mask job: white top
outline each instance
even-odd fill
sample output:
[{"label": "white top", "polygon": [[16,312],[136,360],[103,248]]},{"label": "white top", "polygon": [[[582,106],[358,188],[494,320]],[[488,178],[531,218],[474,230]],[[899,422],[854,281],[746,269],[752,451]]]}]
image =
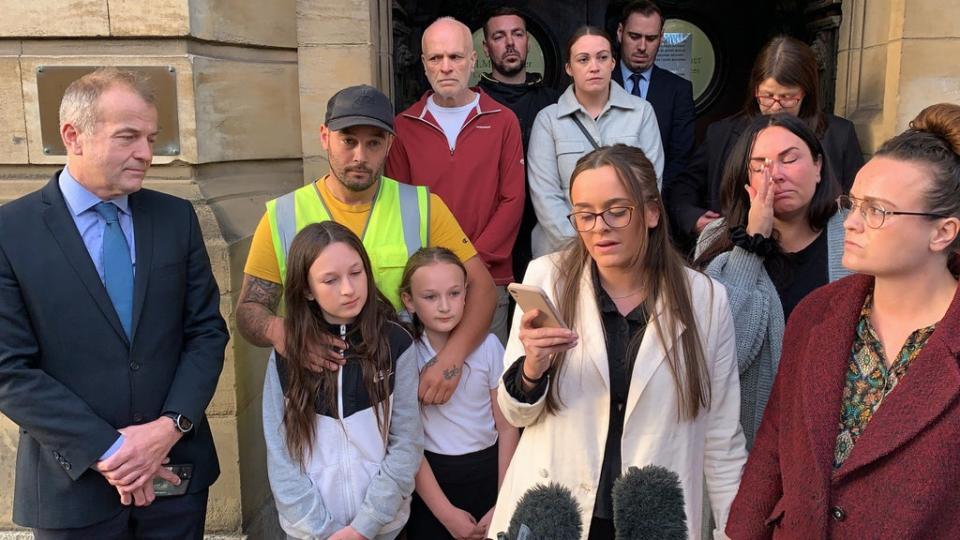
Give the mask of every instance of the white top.
[{"label": "white top", "polygon": [[448,141],[448,147],[453,151],[456,146],[456,141],[460,131],[470,111],[479,106],[479,93],[476,93],[474,99],[468,104],[458,107],[444,107],[437,104],[432,95],[427,101],[426,109],[430,112],[440,125]]},{"label": "white top", "polygon": [[[496,390],[502,370],[504,349],[497,337],[491,334],[467,357],[458,387],[449,400],[441,405],[421,406],[421,416],[424,427],[425,441],[424,450],[445,455],[461,455],[487,449],[497,441],[498,434],[495,427],[492,407],[491,390]],[[417,352],[418,368],[422,370],[424,365],[437,354],[424,335],[414,346]]]},{"label": "white top", "polygon": [[[692,419],[677,420],[679,398],[667,355],[679,343],[685,329],[682,325],[669,325],[661,336],[648,327],[637,350],[626,406],[621,443],[622,474],[632,466],[658,465],[678,473],[683,491],[689,540],[700,540],[704,497],[708,496],[716,527],[713,538],[721,538],[747,456],[740,421],[740,389],[734,327],[725,286],[692,269],[685,269],[691,298],[696,308],[694,317],[707,369],[711,406]],[[557,482],[571,489],[581,509],[582,540],[588,539],[591,515],[596,500],[610,414],[610,374],[601,316],[596,302],[592,273],[585,266],[579,286],[576,320],[566,321],[581,338],[569,352],[562,370],[546,384],[557,385],[564,408],[552,415],[545,410],[545,395],[531,405],[511,398],[502,381],[498,389],[498,403],[507,423],[525,428],[500,489],[490,531],[506,530],[521,495],[539,483]],[[570,270],[560,268],[561,253],[532,260],[522,282],[541,287],[556,304],[555,286]],[[504,368],[524,354],[519,336],[520,312],[518,308],[504,355]],[[667,308],[662,300],[658,300],[650,319],[663,318]]]}]

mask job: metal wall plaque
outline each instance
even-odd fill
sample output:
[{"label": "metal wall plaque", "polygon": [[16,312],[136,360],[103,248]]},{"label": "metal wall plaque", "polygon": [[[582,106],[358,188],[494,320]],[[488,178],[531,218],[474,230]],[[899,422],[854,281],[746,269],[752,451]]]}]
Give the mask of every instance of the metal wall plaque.
[{"label": "metal wall plaque", "polygon": [[[67,155],[59,132],[59,108],[64,92],[70,83],[100,66],[41,66],[36,68],[38,98],[43,151],[45,155]],[[156,104],[158,111],[158,126],[159,130],[153,149],[155,155],[170,156],[180,155],[180,146],[176,78],[176,68],[164,66],[116,66],[120,69],[140,72],[149,78],[156,94]]]}]

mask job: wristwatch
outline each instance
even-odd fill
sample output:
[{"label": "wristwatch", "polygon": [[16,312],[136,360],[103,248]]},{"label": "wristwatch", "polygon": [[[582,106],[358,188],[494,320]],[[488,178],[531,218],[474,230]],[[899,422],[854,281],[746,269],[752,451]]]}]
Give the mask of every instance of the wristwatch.
[{"label": "wristwatch", "polygon": [[182,433],[185,434],[189,432],[193,429],[193,423],[187,418],[181,414],[172,412],[167,412],[162,415],[172,419],[177,430]]}]

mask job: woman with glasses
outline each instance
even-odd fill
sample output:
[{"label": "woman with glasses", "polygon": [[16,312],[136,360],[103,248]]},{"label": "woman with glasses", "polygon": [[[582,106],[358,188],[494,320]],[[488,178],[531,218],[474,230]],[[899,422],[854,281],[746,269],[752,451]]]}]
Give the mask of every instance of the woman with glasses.
[{"label": "woman with glasses", "polygon": [[505,531],[521,495],[539,483],[557,482],[569,488],[581,507],[584,539],[614,539],[612,482],[630,467],[654,464],[678,473],[684,494],[684,506],[690,539],[699,538],[704,483],[721,530],[737,488],[746,453],[739,423],[739,386],[736,365],[733,325],[724,288],[701,273],[688,269],[669,241],[665,211],[657,189],[655,169],[641,150],[621,144],[596,150],[580,159],[571,176],[569,223],[577,235],[569,248],[532,261],[523,283],[543,288],[569,329],[535,327],[536,310],[515,317],[505,354],[505,371],[498,390],[498,402],[509,423],[525,429],[501,488],[491,531]]},{"label": "woman with glasses", "polygon": [[705,226],[722,215],[720,198],[721,180],[727,156],[749,122],[757,116],[784,113],[799,117],[820,139],[833,176],[846,192],[864,161],[852,122],[822,111],[819,101],[819,82],[816,56],[811,48],[799,40],[785,36],[778,36],[765,45],[754,62],[748,85],[748,97],[740,113],[709,125],[703,145],[699,145],[686,170],[677,176],[665,190],[667,205],[678,241],[691,246]]},{"label": "woman with glasses", "polygon": [[654,111],[649,102],[628,93],[617,83],[611,84],[611,76],[617,61],[613,56],[610,36],[599,27],[585,26],[578,29],[568,41],[566,71],[573,81],[556,103],[539,111],[533,126],[527,156],[529,193],[539,222],[534,228],[531,237],[533,256],[537,257],[563,248],[575,235],[575,231],[565,217],[570,211],[571,205],[568,194],[571,173],[578,159],[599,146],[621,143],[640,148],[653,163],[659,184],[664,165],[664,155]]},{"label": "woman with glasses", "polygon": [[781,351],[785,323],[796,305],[811,291],[848,274],[840,263],[843,247],[843,223],[835,202],[840,190],[831,176],[827,157],[819,139],[803,121],[788,114],[780,113],[756,118],[747,125],[729,157],[721,186],[721,206],[724,216],[707,226],[698,243],[695,264],[726,286],[734,316],[741,391],[741,420],[749,449],[752,444],[773,384]]},{"label": "woman with glasses", "polygon": [[786,329],[781,367],[727,527],[728,536],[737,540],[776,538],[828,539],[832,538],[911,539],[957,538],[960,522],[960,304],[956,265],[960,238],[960,105],[938,104],[921,111],[908,130],[883,144],[859,173],[848,197],[840,198],[846,234],[842,261],[857,274],[815,291],[797,307]]}]

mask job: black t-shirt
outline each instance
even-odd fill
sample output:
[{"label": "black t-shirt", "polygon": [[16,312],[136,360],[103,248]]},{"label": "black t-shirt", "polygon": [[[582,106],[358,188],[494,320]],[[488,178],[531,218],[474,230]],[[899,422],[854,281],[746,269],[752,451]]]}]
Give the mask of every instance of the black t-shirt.
[{"label": "black t-shirt", "polygon": [[822,231],[812,243],[800,251],[768,257],[764,262],[765,268],[778,292],[786,321],[795,307],[807,294],[829,282],[828,263],[827,236],[826,231]]}]

